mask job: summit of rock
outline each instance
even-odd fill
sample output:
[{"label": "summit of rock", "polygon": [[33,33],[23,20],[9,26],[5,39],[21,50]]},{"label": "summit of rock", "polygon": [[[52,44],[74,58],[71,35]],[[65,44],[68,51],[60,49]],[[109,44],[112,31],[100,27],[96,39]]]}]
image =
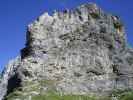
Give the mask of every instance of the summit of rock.
[{"label": "summit of rock", "polygon": [[[72,10],[65,10],[62,12],[56,12],[51,16],[47,13],[45,13],[39,17],[32,23],[28,26],[26,38],[26,44],[25,48],[21,50],[21,57],[17,58],[11,62],[7,66],[3,75],[2,81],[0,85],[0,100],[5,96],[6,100],[10,100],[9,95],[16,90],[22,93],[21,96],[13,98],[13,100],[30,100],[27,98],[40,94],[40,91],[44,93],[52,89],[60,93],[69,94],[76,94],[74,95],[83,94],[90,94],[88,93],[97,94],[107,94],[115,89],[133,89],[133,49],[127,47],[127,43],[123,24],[119,17],[106,13],[100,8],[95,4],[91,3],[82,5]],[[33,89],[32,85],[37,87]],[[21,99],[22,96],[25,99]]]}]

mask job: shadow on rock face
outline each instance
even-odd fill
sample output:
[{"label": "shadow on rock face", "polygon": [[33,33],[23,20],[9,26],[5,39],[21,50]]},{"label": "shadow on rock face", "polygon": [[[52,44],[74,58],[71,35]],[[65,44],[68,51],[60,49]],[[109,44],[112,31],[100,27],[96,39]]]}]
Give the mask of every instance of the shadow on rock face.
[{"label": "shadow on rock face", "polygon": [[21,79],[18,74],[15,74],[15,75],[11,77],[8,81],[7,91],[7,95],[12,92],[15,91],[13,90],[19,87],[21,87]]}]

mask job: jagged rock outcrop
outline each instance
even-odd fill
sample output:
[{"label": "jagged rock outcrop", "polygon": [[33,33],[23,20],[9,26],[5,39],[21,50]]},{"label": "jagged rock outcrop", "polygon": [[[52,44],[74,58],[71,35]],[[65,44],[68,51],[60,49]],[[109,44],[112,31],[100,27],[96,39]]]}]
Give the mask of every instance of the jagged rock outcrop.
[{"label": "jagged rock outcrop", "polygon": [[[71,94],[87,94],[92,93],[101,94],[108,93],[115,89],[133,89],[133,49],[127,47],[126,39],[123,25],[118,17],[106,13],[94,4],[86,4],[80,6],[73,10],[67,10],[63,12],[56,12],[51,16],[45,13],[41,16],[34,22],[28,26],[27,32],[27,36],[26,47],[21,50],[21,57],[9,64],[6,69],[0,86],[0,99],[2,99],[4,95],[7,95],[6,100],[9,100],[8,95],[14,91],[14,89],[20,89],[20,91],[24,91],[19,98],[18,96],[12,100],[28,100],[33,96],[39,94],[41,90],[41,92],[46,92],[51,89],[52,89],[60,93]],[[36,88],[32,88],[36,86]],[[23,99],[20,97],[24,97]]]},{"label": "jagged rock outcrop", "polygon": [[0,84],[0,100],[2,100],[4,96],[10,92],[13,92],[14,87],[15,88],[17,88],[18,85],[16,84],[19,83],[17,78],[15,78],[17,74],[18,75],[17,77],[18,77],[20,76],[16,73],[19,73],[17,72],[17,68],[18,68],[21,62],[21,58],[20,57],[16,57],[16,59],[10,61],[9,64],[8,63],[6,67],[5,65],[5,69],[3,73],[2,74],[2,78]]}]

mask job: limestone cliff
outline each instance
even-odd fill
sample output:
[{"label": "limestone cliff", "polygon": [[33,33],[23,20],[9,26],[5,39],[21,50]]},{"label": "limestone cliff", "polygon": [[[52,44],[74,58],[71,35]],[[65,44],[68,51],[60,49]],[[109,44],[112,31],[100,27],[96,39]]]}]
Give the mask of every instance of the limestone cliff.
[{"label": "limestone cliff", "polygon": [[[38,18],[38,19],[28,26],[27,32],[27,36],[26,47],[21,50],[21,57],[16,58],[16,60],[12,61],[6,68],[3,75],[0,86],[0,100],[5,96],[5,100],[30,100],[32,97],[41,93],[45,93],[50,90],[56,91],[60,93],[69,94],[76,94],[74,95],[83,94],[103,94],[108,93],[116,89],[133,89],[133,49],[127,47],[126,39],[123,25],[119,18],[119,17],[108,14],[101,10],[97,5],[93,4],[86,4],[78,7],[72,10],[67,10],[63,12],[56,12],[51,16],[47,13],[45,13]],[[22,96],[17,96],[13,99],[9,99],[11,93],[16,90],[20,92]]]}]

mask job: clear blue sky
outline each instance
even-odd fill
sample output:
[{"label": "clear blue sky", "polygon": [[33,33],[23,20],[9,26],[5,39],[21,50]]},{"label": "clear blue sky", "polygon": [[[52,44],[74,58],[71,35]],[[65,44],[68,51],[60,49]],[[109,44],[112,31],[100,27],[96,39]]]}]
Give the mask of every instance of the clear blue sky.
[{"label": "clear blue sky", "polygon": [[0,70],[2,70],[4,66],[8,61],[8,60],[13,58],[17,56],[19,54],[20,48],[21,50],[24,46],[25,42],[25,34],[27,25],[37,18],[42,13],[48,11],[46,12],[52,13],[52,11],[56,9],[58,10],[62,10],[65,8],[73,8],[81,4],[88,2],[93,2],[97,3],[100,7],[106,11],[106,12],[115,14],[120,16],[124,23],[126,28],[126,32],[128,37],[129,44],[133,46],[133,22],[133,0],[0,0]]}]

